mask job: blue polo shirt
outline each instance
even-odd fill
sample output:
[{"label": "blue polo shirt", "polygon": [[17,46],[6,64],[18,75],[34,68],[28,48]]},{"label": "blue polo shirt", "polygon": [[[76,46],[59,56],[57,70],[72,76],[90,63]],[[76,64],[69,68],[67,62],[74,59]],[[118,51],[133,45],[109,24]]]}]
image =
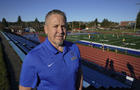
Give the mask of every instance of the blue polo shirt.
[{"label": "blue polo shirt", "polygon": [[76,90],[76,83],[78,70],[80,67],[80,53],[78,47],[74,44],[70,42],[64,41],[64,47],[63,52],[59,52],[50,42],[47,38],[45,41],[35,48],[30,51],[26,57],[23,63],[20,78],[20,85],[25,87],[29,87],[36,88],[36,86],[38,90]]}]

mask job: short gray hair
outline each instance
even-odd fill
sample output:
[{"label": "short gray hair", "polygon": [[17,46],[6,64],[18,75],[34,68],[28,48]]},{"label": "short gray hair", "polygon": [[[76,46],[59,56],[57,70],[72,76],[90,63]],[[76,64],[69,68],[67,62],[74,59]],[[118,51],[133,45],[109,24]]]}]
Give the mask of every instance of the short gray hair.
[{"label": "short gray hair", "polygon": [[67,20],[66,16],[64,12],[60,10],[55,9],[50,11],[49,11],[45,18],[45,25],[46,25],[48,17],[54,14],[58,14],[64,17],[65,22],[66,24]]}]

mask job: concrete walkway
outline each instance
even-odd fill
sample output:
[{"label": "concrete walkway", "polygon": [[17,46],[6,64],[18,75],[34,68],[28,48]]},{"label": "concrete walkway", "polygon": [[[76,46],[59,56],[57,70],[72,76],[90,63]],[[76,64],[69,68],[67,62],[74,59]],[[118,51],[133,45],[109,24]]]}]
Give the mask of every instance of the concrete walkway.
[{"label": "concrete walkway", "polygon": [[8,42],[0,32],[0,36],[3,48],[5,63],[6,61],[6,67],[7,65],[10,80],[11,88],[10,90],[18,90],[19,80],[20,73],[21,67],[21,61],[19,57],[13,49],[9,44]]}]

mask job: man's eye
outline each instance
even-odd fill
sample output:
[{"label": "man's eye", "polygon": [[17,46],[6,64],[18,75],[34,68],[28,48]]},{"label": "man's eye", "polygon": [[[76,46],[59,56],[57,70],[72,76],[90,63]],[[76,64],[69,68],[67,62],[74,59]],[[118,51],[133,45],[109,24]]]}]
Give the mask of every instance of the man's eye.
[{"label": "man's eye", "polygon": [[57,28],[58,26],[59,25],[55,25],[54,28]]},{"label": "man's eye", "polygon": [[60,27],[65,28],[67,27],[64,25]]}]

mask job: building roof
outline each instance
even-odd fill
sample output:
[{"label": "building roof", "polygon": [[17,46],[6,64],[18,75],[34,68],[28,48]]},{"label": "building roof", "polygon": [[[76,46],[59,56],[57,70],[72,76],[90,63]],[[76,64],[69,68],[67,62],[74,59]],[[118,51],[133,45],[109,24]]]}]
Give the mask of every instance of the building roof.
[{"label": "building roof", "polygon": [[137,21],[121,21],[120,24],[120,26],[127,26],[133,24],[137,23],[135,22]]}]

